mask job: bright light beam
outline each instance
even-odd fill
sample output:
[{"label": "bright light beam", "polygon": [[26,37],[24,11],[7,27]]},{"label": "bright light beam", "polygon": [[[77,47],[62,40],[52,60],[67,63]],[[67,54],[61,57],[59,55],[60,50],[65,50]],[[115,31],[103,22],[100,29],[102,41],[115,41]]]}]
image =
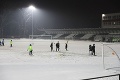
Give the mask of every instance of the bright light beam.
[{"label": "bright light beam", "polygon": [[35,9],[35,7],[31,5],[30,7],[29,5],[29,9],[33,10],[32,11],[32,40],[33,38],[33,12]]},{"label": "bright light beam", "polygon": [[34,10],[35,10],[35,7],[31,5],[30,7],[29,5],[29,9]]}]

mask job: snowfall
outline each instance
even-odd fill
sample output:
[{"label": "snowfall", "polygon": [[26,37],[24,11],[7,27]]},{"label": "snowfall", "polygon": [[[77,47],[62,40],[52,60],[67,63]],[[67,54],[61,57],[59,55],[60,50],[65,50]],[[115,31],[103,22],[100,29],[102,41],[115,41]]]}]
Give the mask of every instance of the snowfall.
[{"label": "snowfall", "polygon": [[[65,42],[66,44],[67,40],[51,40],[33,39],[12,39],[13,40],[13,47],[10,47],[10,39],[5,39],[5,46],[0,46],[0,80],[80,80],[88,78],[98,77],[116,74],[120,74],[120,70],[118,69],[105,69],[105,65],[103,68],[102,48],[102,42],[83,41],[79,41],[69,40],[68,43],[68,51],[65,50]],[[95,44],[96,48],[95,48],[97,56],[93,56],[89,54],[89,45],[92,45]],[[115,65],[119,66],[120,65],[116,63],[117,58],[116,56],[114,60],[114,57],[110,56],[108,60],[111,62],[111,65]],[[33,56],[30,56],[28,51],[26,50],[31,43],[33,47]],[[60,45],[60,51],[58,52],[55,51],[55,43],[57,43],[59,41]],[[54,51],[52,52],[51,53],[50,46],[51,42],[53,42],[54,44]],[[118,46],[117,46],[115,46],[115,50],[116,48],[119,53],[120,51]],[[110,50],[106,48],[105,50],[108,51],[107,57],[109,56],[109,52]],[[115,78],[109,79],[112,80],[118,80],[116,76]],[[101,79],[104,80],[110,80],[108,79]]]}]

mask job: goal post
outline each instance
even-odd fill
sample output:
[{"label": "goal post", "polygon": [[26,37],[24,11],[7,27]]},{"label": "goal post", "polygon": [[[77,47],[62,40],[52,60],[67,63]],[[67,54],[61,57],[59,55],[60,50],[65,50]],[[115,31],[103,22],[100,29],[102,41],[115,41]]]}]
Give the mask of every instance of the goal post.
[{"label": "goal post", "polygon": [[36,39],[51,39],[52,41],[52,38],[53,40],[52,35],[29,35],[29,39],[33,39],[31,38]]},{"label": "goal post", "polygon": [[109,69],[120,68],[120,43],[106,43],[102,44],[102,56],[103,68],[105,69]]}]

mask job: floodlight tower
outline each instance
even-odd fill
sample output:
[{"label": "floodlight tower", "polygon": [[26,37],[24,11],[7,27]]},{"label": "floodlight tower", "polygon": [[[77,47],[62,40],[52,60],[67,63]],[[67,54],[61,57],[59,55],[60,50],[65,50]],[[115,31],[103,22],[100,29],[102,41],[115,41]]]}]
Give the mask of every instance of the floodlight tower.
[{"label": "floodlight tower", "polygon": [[35,9],[36,8],[32,5],[30,6],[29,7],[29,8],[32,12],[32,40],[33,38],[33,12]]},{"label": "floodlight tower", "polygon": [[102,29],[103,27],[103,22],[105,15],[106,14],[102,14],[101,25]]}]

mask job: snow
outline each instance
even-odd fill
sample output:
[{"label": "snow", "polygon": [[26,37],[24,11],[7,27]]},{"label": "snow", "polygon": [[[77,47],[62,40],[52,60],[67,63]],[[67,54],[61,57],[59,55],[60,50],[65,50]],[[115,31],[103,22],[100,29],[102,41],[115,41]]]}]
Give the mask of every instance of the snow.
[{"label": "snow", "polygon": [[[120,73],[120,71],[112,70],[114,69],[108,70],[103,69],[102,62],[102,56],[101,58],[102,52],[102,44],[99,42],[81,41],[77,41],[69,40],[68,45],[68,51],[65,51],[65,43],[68,41],[64,40],[41,40],[37,39],[33,40],[27,39],[13,39],[13,47],[10,47],[10,39],[5,39],[5,46],[0,46],[0,80],[79,80],[83,79],[88,78],[103,76]],[[60,52],[56,52],[55,49],[55,44],[54,45],[54,52],[51,52],[50,49],[50,43],[52,42],[54,43],[58,42],[59,41],[60,43]],[[93,56],[89,55],[89,53],[88,46],[94,44],[95,44],[96,48],[96,55],[98,56]],[[29,51],[28,53],[27,49],[30,43],[33,47],[33,55],[35,56],[29,56]]]}]

